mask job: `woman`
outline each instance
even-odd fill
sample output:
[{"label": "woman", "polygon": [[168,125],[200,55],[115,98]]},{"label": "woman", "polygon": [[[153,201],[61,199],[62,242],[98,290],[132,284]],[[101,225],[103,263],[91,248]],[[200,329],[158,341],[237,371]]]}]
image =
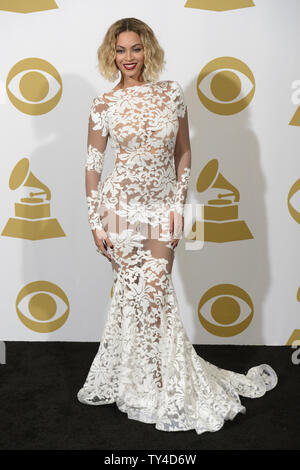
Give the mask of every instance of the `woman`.
[{"label": "woman", "polygon": [[[265,364],[251,368],[246,375],[221,369],[198,356],[187,336],[179,314],[178,304],[171,277],[175,249],[183,232],[184,223],[183,210],[186,199],[191,166],[191,153],[189,137],[187,108],[182,89],[178,82],[170,80],[156,80],[164,64],[164,54],[151,28],[136,18],[126,18],[115,22],[108,30],[98,52],[100,71],[105,78],[115,81],[119,70],[121,74],[120,82],[113,89],[94,98],[89,119],[86,170],[86,190],[90,225],[98,251],[112,263],[113,277],[113,294],[107,320],[103,332],[100,345],[83,387],[77,392],[80,403],[98,405],[114,403],[132,419],[154,424],[158,430],[172,431],[193,429],[199,434],[220,429],[226,419],[233,419],[238,412],[245,413],[245,407],[241,405],[239,395],[255,398],[276,386],[277,377],[272,368]],[[102,182],[101,177],[108,136],[116,154],[114,169]]]}]

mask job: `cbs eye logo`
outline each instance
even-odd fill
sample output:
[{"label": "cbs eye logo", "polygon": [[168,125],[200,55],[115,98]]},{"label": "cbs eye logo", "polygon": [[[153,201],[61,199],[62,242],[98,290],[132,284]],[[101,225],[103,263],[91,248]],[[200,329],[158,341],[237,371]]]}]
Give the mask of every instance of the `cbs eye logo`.
[{"label": "cbs eye logo", "polygon": [[[52,110],[58,103],[62,95],[62,80],[58,72],[53,65],[43,59],[35,58],[28,58],[22,60],[15,64],[8,74],[6,82],[6,86],[7,94],[12,104],[21,112],[31,115],[40,115],[45,114]],[[48,97],[47,101],[44,100]]]},{"label": "cbs eye logo", "polygon": [[300,179],[298,179],[292,186],[289,191],[287,201],[288,209],[290,214],[297,223],[300,223],[300,215],[299,211],[296,210],[292,204],[291,201],[292,200],[294,195],[300,190]]},{"label": "cbs eye logo", "polygon": [[40,12],[52,9],[59,8],[54,0],[50,0],[28,1],[12,0],[4,1],[6,0],[0,2],[0,10],[19,13],[23,13]]},{"label": "cbs eye logo", "polygon": [[[209,289],[202,297],[198,305],[198,316],[201,324],[208,332],[221,337],[228,337],[237,335],[246,329],[249,325],[253,317],[254,308],[250,297],[245,291],[237,286],[230,284],[220,284]],[[201,311],[202,307],[207,303],[210,304],[209,307],[210,313]],[[234,297],[234,296],[238,297],[242,302],[238,302]],[[247,308],[251,310],[247,312],[241,311]]]},{"label": "cbs eye logo", "polygon": [[255,6],[253,0],[187,0],[184,6],[188,8],[202,9],[220,12],[231,10],[235,9],[244,8]]},{"label": "cbs eye logo", "polygon": [[[22,288],[17,297],[16,302],[16,307],[17,313],[20,319],[25,326],[34,331],[41,333],[53,332],[62,326],[66,321],[68,317],[70,308],[68,299],[65,293],[57,285],[47,281],[36,281],[28,284]],[[64,313],[60,313],[65,309]],[[27,296],[29,299],[25,300]]]},{"label": "cbs eye logo", "polygon": [[210,111],[216,114],[223,115],[231,115],[242,111],[251,101],[254,95],[255,87],[255,82],[253,74],[247,65],[240,60],[233,57],[222,57],[211,60],[201,71],[197,80],[197,93],[202,104]]}]

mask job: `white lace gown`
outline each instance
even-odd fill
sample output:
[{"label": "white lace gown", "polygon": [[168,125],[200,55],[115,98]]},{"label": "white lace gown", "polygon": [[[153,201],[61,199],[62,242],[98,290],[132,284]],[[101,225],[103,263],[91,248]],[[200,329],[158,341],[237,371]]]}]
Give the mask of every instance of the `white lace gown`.
[{"label": "white lace gown", "polygon": [[[91,106],[88,130],[87,157],[85,166],[88,218],[91,229],[105,230],[114,246],[107,249],[112,258],[113,282],[113,294],[98,351],[92,363],[85,382],[77,396],[81,403],[92,405],[116,404],[120,411],[127,413],[128,418],[155,424],[156,429],[164,431],[179,431],[194,430],[199,434],[220,429],[226,420],[234,418],[237,413],[246,411],[238,395],[254,398],[260,397],[276,386],[278,378],[275,372],[267,363],[252,367],[246,375],[217,367],[198,356],[185,331],[171,277],[175,250],[170,243],[169,216],[171,210],[182,213],[187,194],[191,165],[191,153],[176,151],[185,148],[185,141],[177,143],[177,139],[185,140],[181,127],[187,119],[187,108],[181,85],[177,81],[163,80],[111,91],[95,96]],[[116,157],[113,171],[102,181],[101,178],[108,136]]]}]

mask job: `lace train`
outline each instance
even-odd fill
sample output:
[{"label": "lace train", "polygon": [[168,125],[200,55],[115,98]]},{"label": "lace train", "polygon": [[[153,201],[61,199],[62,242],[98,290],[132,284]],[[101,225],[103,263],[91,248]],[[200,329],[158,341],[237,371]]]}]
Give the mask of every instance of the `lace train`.
[{"label": "lace train", "polygon": [[[197,354],[186,333],[179,312],[178,303],[171,276],[167,275],[168,290],[164,304],[160,306],[164,320],[162,325],[160,345],[155,348],[155,343],[148,345],[145,337],[143,341],[144,355],[136,353],[142,348],[136,331],[133,326],[135,305],[127,309],[128,317],[121,323],[122,311],[122,301],[124,284],[115,286],[110,308],[98,352],[94,359],[84,386],[79,391],[77,397],[81,403],[92,405],[116,404],[120,411],[127,413],[129,419],[155,424],[156,429],[164,431],[185,431],[194,429],[199,434],[209,431],[213,432],[219,430],[223,425],[225,420],[232,420],[239,413],[245,414],[246,409],[240,402],[239,395],[252,398],[260,397],[276,386],[278,380],[275,372],[269,364],[263,364],[250,368],[246,375],[220,368],[206,361]],[[154,364],[161,364],[161,387],[157,377],[153,377]]]}]

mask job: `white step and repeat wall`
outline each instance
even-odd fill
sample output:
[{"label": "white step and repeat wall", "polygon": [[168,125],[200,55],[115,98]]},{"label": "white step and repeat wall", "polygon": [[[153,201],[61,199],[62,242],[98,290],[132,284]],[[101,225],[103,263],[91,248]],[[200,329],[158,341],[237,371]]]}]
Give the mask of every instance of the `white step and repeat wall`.
[{"label": "white step and repeat wall", "polygon": [[[110,306],[113,278],[110,263],[97,252],[88,224],[84,177],[88,115],[92,99],[98,94],[112,89],[117,82],[108,82],[98,73],[96,52],[108,27],[119,18],[136,17],[150,24],[165,52],[166,66],[160,78],[177,80],[183,88],[188,109],[192,154],[192,172],[185,216],[185,235],[178,246],[172,275],[187,333],[193,343],[212,344],[287,345],[300,338],[300,251],[299,247],[300,227],[300,164],[299,153],[300,131],[300,95],[299,38],[300,4],[299,0],[153,0],[149,2],[138,0],[67,0],[5,1],[0,2],[1,74],[1,296],[0,339],[32,341],[99,341]],[[108,143],[103,179],[113,166],[114,155]]]}]

